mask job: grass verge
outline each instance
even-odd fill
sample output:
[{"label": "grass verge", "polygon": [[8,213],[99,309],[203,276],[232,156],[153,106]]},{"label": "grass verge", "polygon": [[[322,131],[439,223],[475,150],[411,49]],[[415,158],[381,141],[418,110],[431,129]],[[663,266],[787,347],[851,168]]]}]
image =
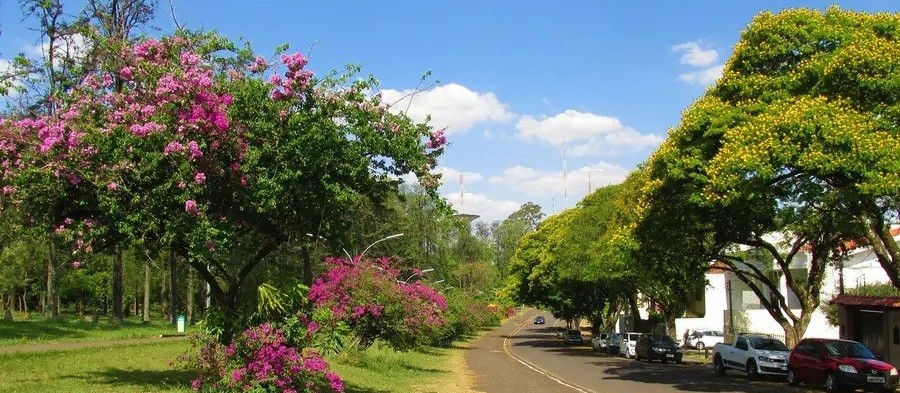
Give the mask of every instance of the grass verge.
[{"label": "grass verge", "polygon": [[[176,359],[192,347],[187,340],[173,342],[55,351],[30,352],[0,355],[0,392],[118,392],[190,392],[190,381],[194,376],[193,372],[176,368]],[[333,370],[345,380],[348,393],[419,392],[450,393],[470,392],[473,379],[466,371],[463,345],[446,348],[424,348],[416,351],[396,352],[384,346],[376,345],[363,352],[354,352],[331,356],[328,360]]]},{"label": "grass verge", "polygon": [[181,355],[191,348],[187,340],[181,341],[139,345],[13,354],[0,356],[0,392],[38,392],[190,392],[189,384],[194,373],[176,369],[173,363]]},{"label": "grass verge", "polygon": [[[153,321],[145,323],[137,319],[127,319],[118,324],[111,323],[107,320],[91,323],[72,317],[58,321],[36,320],[21,320],[10,322],[0,321],[0,347],[36,343],[58,343],[88,341],[105,341],[137,338],[156,337],[161,334],[174,333],[176,328],[164,321]],[[197,327],[189,326],[186,332],[191,333]]]},{"label": "grass verge", "polygon": [[344,379],[349,393],[424,392],[446,393],[471,392],[472,381],[466,370],[463,355],[466,347],[458,346],[447,348],[428,348],[407,352],[396,352],[384,346],[376,345],[363,352],[350,352],[330,357],[329,361],[333,370]]}]

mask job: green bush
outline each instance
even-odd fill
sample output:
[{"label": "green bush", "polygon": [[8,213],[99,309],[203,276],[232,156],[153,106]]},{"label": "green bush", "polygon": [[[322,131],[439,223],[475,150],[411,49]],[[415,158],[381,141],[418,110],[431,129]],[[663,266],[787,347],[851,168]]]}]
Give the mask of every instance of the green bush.
[{"label": "green bush", "polygon": [[445,324],[433,339],[431,344],[439,346],[448,346],[459,339],[476,334],[482,328],[499,325],[502,317],[499,311],[492,311],[486,302],[459,291],[454,291],[446,296],[448,308],[444,316]]}]

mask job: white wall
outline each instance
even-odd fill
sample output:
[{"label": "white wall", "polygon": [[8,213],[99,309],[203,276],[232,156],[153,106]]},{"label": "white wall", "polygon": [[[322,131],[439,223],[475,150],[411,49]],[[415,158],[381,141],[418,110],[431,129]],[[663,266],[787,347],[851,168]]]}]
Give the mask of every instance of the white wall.
[{"label": "white wall", "polygon": [[[752,310],[745,310],[750,325],[749,332],[758,333],[766,333],[780,336],[784,336],[784,330],[765,309],[756,309]],[[838,327],[829,325],[824,313],[817,309],[813,314],[810,322],[805,333],[802,338],[808,338],[812,337],[823,338],[839,338],[839,332]],[[794,310],[799,316],[800,310]]]},{"label": "white wall", "polygon": [[727,308],[726,283],[726,275],[723,273],[708,273],[704,275],[708,284],[705,290],[705,315],[701,318],[678,318],[675,320],[676,330],[676,337],[681,337],[687,329],[706,329],[723,330],[724,324],[724,312]]}]

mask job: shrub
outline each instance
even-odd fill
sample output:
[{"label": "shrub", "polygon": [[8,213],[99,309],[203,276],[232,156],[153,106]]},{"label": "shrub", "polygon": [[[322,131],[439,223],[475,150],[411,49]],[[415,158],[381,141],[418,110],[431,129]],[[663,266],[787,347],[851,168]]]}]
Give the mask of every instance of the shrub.
[{"label": "shrub", "polygon": [[487,302],[473,297],[461,291],[454,291],[447,295],[448,310],[445,314],[445,323],[437,336],[433,340],[432,345],[447,346],[459,339],[477,333],[481,328],[498,325],[502,317],[499,311],[491,309]]},{"label": "shrub", "polygon": [[223,345],[213,338],[209,338],[201,342],[197,357],[189,360],[189,365],[195,368],[199,375],[192,383],[192,390],[206,392],[284,392],[288,393],[309,392],[344,392],[343,382],[337,375],[330,371],[327,363],[317,352],[309,348],[299,350],[288,345],[282,331],[268,324],[263,324],[242,332],[230,345]]},{"label": "shrub", "polygon": [[361,348],[366,348],[379,338],[395,350],[408,350],[431,342],[444,324],[443,314],[447,308],[445,297],[418,281],[410,283],[399,281],[399,270],[391,266],[388,258],[369,260],[355,259],[351,261],[330,257],[326,262],[331,267],[310,289],[309,299],[318,307],[330,310],[332,323],[343,321],[357,337]]}]

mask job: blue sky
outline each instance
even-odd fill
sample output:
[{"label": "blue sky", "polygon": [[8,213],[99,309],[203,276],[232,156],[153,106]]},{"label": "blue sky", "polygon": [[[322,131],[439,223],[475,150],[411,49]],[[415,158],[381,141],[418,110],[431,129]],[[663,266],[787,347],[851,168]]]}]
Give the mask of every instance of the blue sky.
[{"label": "blue sky", "polygon": [[[278,44],[290,43],[293,50],[311,53],[310,68],[320,73],[354,62],[381,81],[384,96],[392,102],[414,88],[425,71],[433,72],[426,91],[417,94],[412,102],[400,102],[394,107],[406,109],[416,119],[432,113],[434,127],[448,127],[449,148],[439,163],[446,183],[441,192],[460,210],[481,215],[486,219],[502,219],[524,202],[535,201],[551,214],[576,204],[591,188],[619,182],[654,150],[669,127],[678,124],[680,112],[703,93],[706,86],[714,82],[743,29],[757,12],[803,6],[822,9],[832,3],[819,1],[633,1],[623,2],[573,1],[561,5],[545,1],[386,1],[374,2],[174,0],[175,15],[183,26],[216,30],[233,39],[248,38],[258,52],[269,55]],[[0,2],[0,58],[9,58],[21,51],[34,51],[37,44],[33,21],[23,21],[16,0]],[[842,8],[866,11],[900,12],[900,4],[894,0],[838,1]],[[167,1],[163,0],[152,36],[173,30]],[[457,181],[459,172],[465,174],[464,199],[459,201]],[[563,144],[568,156],[567,182],[563,182]],[[81,6],[73,1],[67,7],[75,13]]]}]

